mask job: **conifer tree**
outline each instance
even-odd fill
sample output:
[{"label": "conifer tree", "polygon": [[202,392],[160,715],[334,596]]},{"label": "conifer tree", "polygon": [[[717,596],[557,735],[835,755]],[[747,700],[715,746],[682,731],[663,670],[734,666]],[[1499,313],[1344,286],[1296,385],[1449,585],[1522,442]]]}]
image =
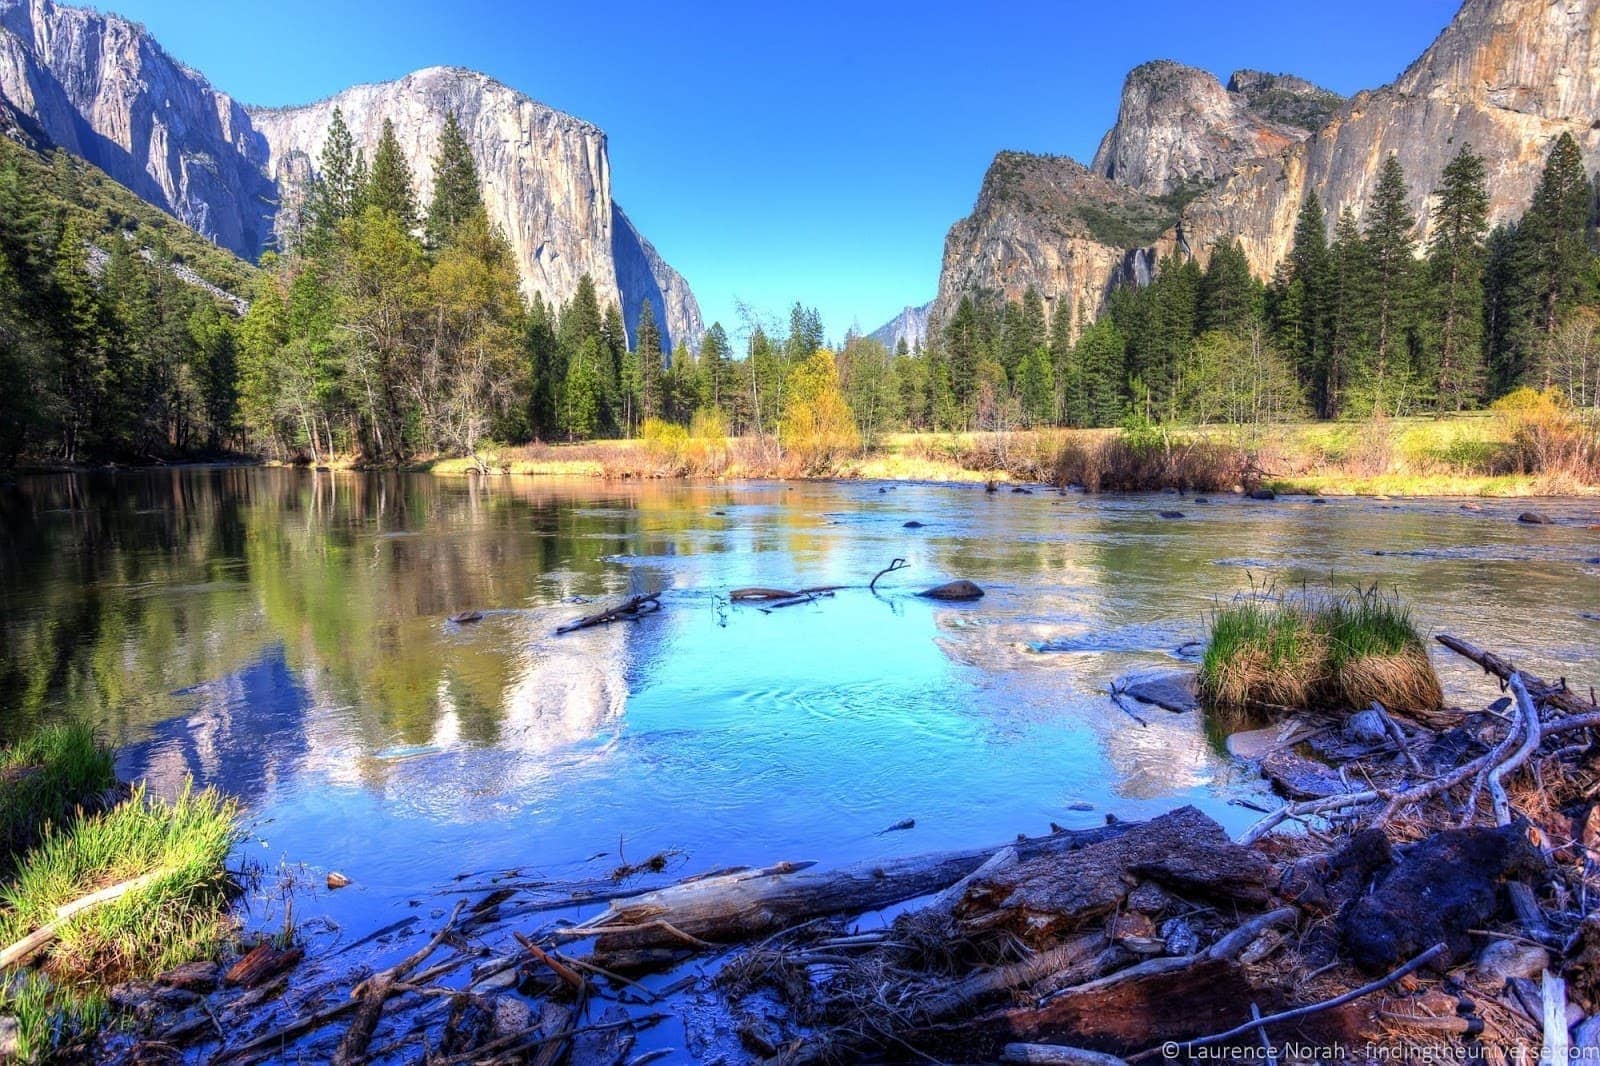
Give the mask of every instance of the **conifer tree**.
[{"label": "conifer tree", "polygon": [[1489,205],[1484,162],[1465,144],[1444,170],[1433,217],[1428,249],[1428,269],[1430,285],[1429,320],[1433,331],[1432,358],[1436,409],[1460,411],[1475,399],[1481,386],[1483,359],[1484,255],[1483,236],[1486,229]]},{"label": "conifer tree", "polygon": [[313,246],[326,240],[340,221],[351,216],[355,211],[359,191],[355,152],[352,137],[340,109],[335,106],[326,138],[319,160],[319,167],[307,199],[306,214]]},{"label": "conifer tree", "polygon": [[404,233],[411,234],[418,229],[418,213],[411,171],[398,142],[392,121],[386,119],[373,158],[370,172],[365,183],[364,206],[375,207],[393,216]]},{"label": "conifer tree", "polygon": [[1340,214],[1329,256],[1328,313],[1325,354],[1314,389],[1320,403],[1319,415],[1332,420],[1345,414],[1347,393],[1359,349],[1368,327],[1367,252],[1353,208],[1346,206]]},{"label": "conifer tree", "polygon": [[1242,335],[1260,318],[1262,298],[1261,284],[1255,279],[1244,251],[1236,240],[1225,240],[1215,247],[1200,283],[1199,300],[1199,327],[1201,331],[1219,329]]},{"label": "conifer tree", "polygon": [[426,235],[429,248],[439,248],[448,243],[457,228],[473,214],[484,210],[477,169],[468,142],[452,109],[447,115],[433,163],[433,187],[426,225]]},{"label": "conifer tree", "polygon": [[634,351],[639,370],[640,418],[645,419],[660,417],[665,409],[662,390],[664,373],[662,339],[656,322],[654,309],[650,299],[642,300],[638,315]]},{"label": "conifer tree", "polygon": [[1369,310],[1370,334],[1364,347],[1367,358],[1363,370],[1363,392],[1374,414],[1396,414],[1412,384],[1411,346],[1417,324],[1417,289],[1418,265],[1415,256],[1416,221],[1407,204],[1408,191],[1398,156],[1392,153],[1384,159],[1367,212],[1363,232],[1367,273],[1360,290]]},{"label": "conifer tree", "polygon": [[1530,205],[1518,228],[1517,269],[1521,277],[1523,313],[1520,336],[1513,339],[1522,367],[1518,378],[1535,384],[1549,385],[1545,348],[1559,326],[1563,313],[1578,298],[1589,278],[1591,258],[1587,229],[1592,189],[1584,169],[1581,149],[1570,133],[1563,133],[1553,146]]}]

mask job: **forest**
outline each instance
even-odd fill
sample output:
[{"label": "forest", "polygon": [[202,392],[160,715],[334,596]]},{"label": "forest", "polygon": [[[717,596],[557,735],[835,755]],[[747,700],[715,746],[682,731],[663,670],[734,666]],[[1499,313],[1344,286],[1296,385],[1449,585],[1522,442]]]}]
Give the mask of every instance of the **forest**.
[{"label": "forest", "polygon": [[[733,334],[716,322],[693,349],[666,350],[648,301],[630,338],[620,306],[603,306],[589,277],[563,306],[523,298],[509,245],[488,221],[471,152],[453,115],[446,124],[424,204],[390,127],[367,160],[337,113],[312,187],[285,215],[280,247],[256,269],[217,262],[222,254],[105,201],[90,167],[6,144],[0,162],[0,368],[12,386],[0,396],[0,461],[143,461],[226,453],[318,462],[344,456],[384,465],[430,456],[469,456],[491,444],[682,434],[774,437],[784,448],[824,440],[832,451],[868,448],[886,432],[1350,420],[1475,410],[1524,387],[1571,411],[1600,406],[1600,268],[1595,249],[1597,190],[1570,135],[1554,143],[1532,202],[1520,219],[1490,228],[1486,162],[1463,145],[1429,196],[1429,239],[1420,247],[1405,173],[1390,156],[1366,207],[1330,216],[1313,194],[1301,207],[1290,254],[1263,283],[1235,241],[1214,246],[1203,269],[1194,258],[1164,258],[1149,285],[1112,291],[1104,309],[1047,306],[1031,288],[1014,301],[972,292],[919,348],[894,351],[853,331],[830,346],[817,312],[797,301],[783,323],[746,309]],[[248,297],[236,303],[200,276]]]}]

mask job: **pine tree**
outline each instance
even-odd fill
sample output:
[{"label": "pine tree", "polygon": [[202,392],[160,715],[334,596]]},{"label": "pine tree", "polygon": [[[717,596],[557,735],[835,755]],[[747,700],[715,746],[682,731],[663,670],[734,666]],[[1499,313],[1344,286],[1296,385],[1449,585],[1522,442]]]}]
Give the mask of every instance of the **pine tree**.
[{"label": "pine tree", "polygon": [[1398,156],[1391,153],[1382,164],[1363,227],[1367,274],[1362,290],[1370,308],[1371,333],[1365,346],[1367,359],[1363,369],[1363,391],[1374,414],[1395,414],[1412,386],[1411,348],[1417,323],[1418,267],[1415,255],[1416,220],[1407,205],[1408,191]]},{"label": "pine tree", "polygon": [[524,344],[532,387],[529,399],[528,421],[535,438],[549,439],[558,435],[560,423],[560,398],[566,375],[566,367],[557,333],[556,317],[537,291],[529,307],[524,330]]},{"label": "pine tree", "polygon": [[642,300],[638,315],[634,350],[639,370],[640,418],[645,419],[660,417],[664,410],[662,386],[664,370],[662,340],[651,301],[647,298]]},{"label": "pine tree", "polygon": [[714,322],[702,339],[698,366],[700,406],[708,409],[728,412],[731,404],[728,358],[732,351],[725,331],[720,322]]},{"label": "pine tree", "polygon": [[1344,415],[1347,404],[1347,393],[1362,340],[1368,330],[1369,307],[1367,251],[1353,208],[1346,206],[1340,214],[1329,256],[1326,344],[1325,354],[1315,391],[1319,398],[1321,418],[1333,419]]},{"label": "pine tree", "polygon": [[1285,293],[1293,310],[1278,317],[1287,330],[1280,332],[1280,340],[1286,334],[1291,343],[1285,346],[1301,380],[1311,387],[1316,406],[1320,411],[1328,408],[1327,377],[1327,336],[1328,292],[1331,255],[1327,237],[1327,219],[1316,190],[1310,190],[1298,213],[1288,265],[1288,275]]},{"label": "pine tree", "polygon": [[1226,240],[1215,247],[1200,283],[1199,300],[1199,327],[1201,331],[1220,329],[1242,335],[1261,318],[1263,289],[1254,277],[1244,251],[1236,240]]},{"label": "pine tree", "polygon": [[433,189],[426,224],[426,236],[429,247],[438,248],[448,244],[457,228],[469,217],[484,210],[477,170],[470,147],[452,109],[447,115],[433,163]]},{"label": "pine tree", "polygon": [[1523,312],[1521,334],[1515,341],[1522,366],[1517,378],[1544,386],[1550,382],[1543,351],[1559,326],[1563,313],[1577,299],[1590,273],[1591,256],[1587,230],[1591,191],[1580,148],[1569,132],[1561,135],[1552,148],[1530,205],[1518,228],[1518,272],[1521,276]]},{"label": "pine tree", "polygon": [[335,106],[312,188],[307,197],[307,212],[313,248],[327,240],[340,221],[351,216],[356,209],[358,194],[358,177],[353,139],[340,109]]},{"label": "pine tree", "polygon": [[1436,409],[1460,411],[1475,399],[1481,387],[1483,360],[1484,249],[1483,236],[1487,226],[1489,203],[1484,162],[1465,144],[1443,172],[1429,240],[1430,322],[1434,331],[1433,365]]},{"label": "pine tree", "polygon": [[1068,381],[1073,353],[1072,318],[1071,307],[1063,300],[1058,303],[1051,318],[1048,344],[1055,394],[1052,420],[1058,424],[1066,420],[1066,400],[1065,389]]},{"label": "pine tree", "polygon": [[392,121],[386,119],[374,154],[370,172],[365,183],[364,206],[375,207],[393,216],[404,233],[411,234],[418,229],[418,213],[410,168],[399,145]]}]

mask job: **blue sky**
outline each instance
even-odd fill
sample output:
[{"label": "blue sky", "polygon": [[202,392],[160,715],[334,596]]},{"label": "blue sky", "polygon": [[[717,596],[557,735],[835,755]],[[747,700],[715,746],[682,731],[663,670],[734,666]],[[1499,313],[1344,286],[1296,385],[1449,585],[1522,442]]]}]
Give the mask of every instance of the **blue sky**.
[{"label": "blue sky", "polygon": [[778,316],[796,299],[821,308],[830,338],[856,323],[867,330],[935,292],[944,234],[970,210],[989,159],[1001,148],[1065,154],[1087,161],[1114,116],[1123,75],[1135,64],[1164,56],[1226,75],[1241,66],[1300,74],[1345,94],[1391,81],[1448,23],[1458,0],[1209,0],[1155,0],[1117,4],[1032,0],[1003,4],[817,2],[536,4],[402,0],[232,0],[217,4],[156,0],[100,0],[102,6],[145,23],[172,53],[243,102],[274,105],[311,101],[357,82],[385,80],[434,63],[470,66],[604,128],[609,136],[615,195],[642,231],[692,284],[706,316],[737,332],[736,299]]}]

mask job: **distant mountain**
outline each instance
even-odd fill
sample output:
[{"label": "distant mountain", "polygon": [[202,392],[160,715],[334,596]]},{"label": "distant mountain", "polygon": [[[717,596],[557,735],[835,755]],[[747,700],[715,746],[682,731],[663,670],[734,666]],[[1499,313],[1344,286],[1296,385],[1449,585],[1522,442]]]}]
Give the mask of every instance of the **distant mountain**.
[{"label": "distant mountain", "polygon": [[931,301],[918,307],[906,306],[900,314],[867,336],[881,343],[893,352],[903,339],[909,351],[925,344],[929,315],[932,305]]},{"label": "distant mountain", "polygon": [[1563,131],[1575,136],[1592,171],[1600,158],[1600,0],[1466,0],[1451,23],[1394,84],[1344,100],[1300,78],[1240,70],[1224,86],[1208,73],[1165,60],[1137,67],[1126,80],[1117,118],[1088,169],[1061,157],[1001,152],[985,175],[974,212],[949,230],[932,318],[942,320],[963,294],[982,291],[1014,299],[1032,285],[1055,307],[1071,306],[1078,322],[1095,315],[1117,283],[1147,279],[1158,257],[1173,250],[1206,261],[1216,241],[1239,238],[1255,272],[1265,278],[1288,251],[1297,209],[1311,190],[1318,192],[1331,221],[1345,205],[1363,210],[1385,156],[1396,153],[1410,183],[1412,208],[1426,237],[1429,198],[1448,160],[1467,142],[1488,162],[1492,221],[1516,217],[1526,208],[1550,147]]},{"label": "distant mountain", "polygon": [[284,204],[291,210],[315,167],[334,107],[340,107],[358,145],[371,154],[385,118],[392,119],[424,201],[431,183],[431,160],[447,111],[455,110],[472,147],[486,204],[513,246],[525,290],[559,302],[569,298],[583,273],[590,274],[602,299],[621,302],[631,328],[642,300],[650,300],[671,341],[697,344],[702,327],[698,305],[684,280],[642,238],[613,200],[605,132],[478,73],[457,68],[431,67],[393,82],[354,87],[318,104],[275,110],[246,108],[168,55],[143,27],[117,16],[40,0],[0,0],[0,98],[47,139],[97,166],[138,194],[237,254],[253,260],[273,244]]}]

